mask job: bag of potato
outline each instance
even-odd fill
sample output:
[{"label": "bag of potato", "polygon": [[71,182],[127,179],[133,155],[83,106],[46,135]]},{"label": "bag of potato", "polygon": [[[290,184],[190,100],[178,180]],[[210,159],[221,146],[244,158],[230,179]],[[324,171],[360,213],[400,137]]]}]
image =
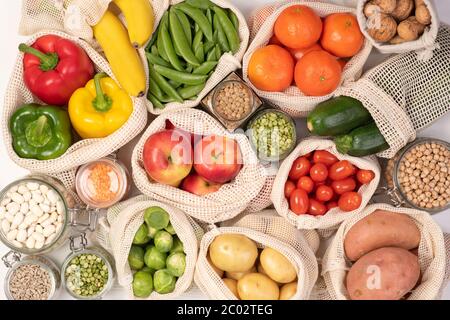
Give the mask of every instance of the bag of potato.
[{"label": "bag of potato", "polygon": [[[114,256],[119,284],[127,289],[129,298],[134,299],[144,298],[153,300],[162,299],[172,299],[189,290],[192,283],[195,265],[197,258],[198,244],[203,234],[202,229],[189,217],[179,210],[145,196],[139,196],[120,203],[108,209],[106,216],[99,219],[99,226],[95,234],[97,241]],[[156,231],[148,227],[148,220],[157,221],[154,217],[147,217],[146,208],[157,207],[162,208],[157,212],[165,211],[170,218],[169,226],[164,229],[172,235],[172,248],[167,258],[170,258],[172,252],[185,252],[185,265],[184,272],[177,279],[172,291],[168,293],[157,293],[156,278],[153,273],[153,286],[156,291],[150,292],[142,289],[133,279],[139,266],[139,272],[145,272],[145,266],[149,267],[147,261],[151,259],[157,260],[155,256],[147,258],[147,251],[144,259],[135,257],[140,255],[129,251],[141,248],[136,241],[140,232],[145,229],[144,238],[154,237],[154,246],[158,248]],[[177,242],[174,233],[179,240]],[[169,263],[166,266],[169,271]],[[174,228],[171,231],[170,225]]]},{"label": "bag of potato", "polygon": [[406,208],[398,208],[383,204],[373,204],[344,222],[338,230],[324,256],[322,266],[322,273],[331,299],[343,300],[348,299],[394,299],[425,300],[438,299],[440,290],[443,284],[446,265],[447,261],[443,235],[442,231],[427,212]]},{"label": "bag of potato", "polygon": [[[282,163],[275,179],[271,195],[272,202],[279,215],[285,218],[298,229],[317,229],[321,236],[328,237],[342,222],[358,213],[362,211],[368,203],[377,188],[380,177],[380,167],[375,157],[369,157],[359,158],[341,154],[337,150],[334,142],[324,139],[308,138],[310,139],[304,139]],[[285,185],[294,162],[298,158],[316,150],[325,150],[332,154],[340,160],[346,160],[359,169],[370,170],[374,173],[374,178],[367,184],[362,185],[358,191],[362,198],[359,208],[352,211],[345,212],[338,207],[333,208],[329,210],[322,216],[315,216],[308,214],[304,214],[296,215],[290,208],[289,202],[285,196]]]},{"label": "bag of potato", "polygon": [[[149,126],[136,145],[132,155],[132,161],[133,179],[138,189],[144,194],[180,209],[187,214],[204,222],[213,223],[230,219],[246,209],[250,203],[260,192],[266,180],[264,169],[257,159],[246,136],[240,133],[231,133],[226,130],[213,118],[205,112],[197,109],[186,108],[179,110],[167,112],[157,117]],[[158,183],[150,179],[144,167],[144,147],[149,137],[166,129],[166,119],[175,127],[177,132],[183,131],[193,135],[197,139],[201,136],[209,137],[213,135],[232,139],[237,143],[237,147],[240,151],[242,165],[238,174],[229,182],[222,184],[218,190],[201,196],[180,189],[171,185]],[[192,163],[192,157],[188,159],[184,163]],[[176,148],[185,145],[177,144]],[[204,147],[206,153],[209,147]],[[175,184],[179,184],[174,178]]]},{"label": "bag of potato", "polygon": [[[219,227],[214,226],[202,239],[194,279],[195,283],[205,295],[212,299],[222,299],[235,300],[239,297],[243,300],[280,299],[307,300],[317,279],[318,269],[316,258],[312,249],[305,239],[301,231],[295,229],[281,218],[274,215],[273,211],[263,211],[261,215],[251,214],[234,220],[235,225],[231,226]],[[311,233],[309,236],[314,247],[318,242],[318,236]],[[223,225],[231,225],[233,222],[228,222]]]},{"label": "bag of potato", "polygon": [[[328,94],[324,96],[307,96],[300,91],[295,85],[290,87],[283,92],[272,92],[260,90],[249,80],[249,63],[255,51],[264,47],[268,44],[273,34],[274,24],[278,17],[285,9],[294,5],[303,5],[313,9],[321,18],[333,13],[353,13],[356,17],[356,9],[322,2],[306,1],[284,1],[279,4],[266,6],[256,12],[249,20],[251,39],[250,45],[243,58],[243,78],[259,96],[272,102],[278,106],[284,111],[295,117],[304,117],[312,110],[315,105],[332,97],[333,93]],[[364,65],[371,51],[372,47],[368,40],[364,40],[364,43],[360,51],[347,62],[343,70],[341,78],[340,85],[353,81],[360,77]]]},{"label": "bag of potato", "polygon": [[[23,53],[19,53],[7,88],[1,121],[3,140],[9,157],[19,166],[35,173],[47,174],[59,178],[67,188],[72,189],[74,185],[75,172],[77,167],[84,164],[106,156],[116,151],[135,137],[144,129],[147,121],[147,112],[144,100],[132,97],[133,110],[127,121],[116,131],[104,138],[88,139],[72,139],[73,144],[60,156],[54,159],[42,160],[20,158],[13,149],[13,137],[9,125],[10,118],[19,107],[25,104],[42,102],[34,96],[25,84],[24,79]],[[107,61],[94,50],[90,45],[76,37],[57,31],[43,31],[35,34],[26,41],[26,45],[31,45],[40,37],[46,35],[55,35],[69,40],[80,46],[87,54],[93,63],[97,72],[104,72],[110,77],[116,80]]]}]

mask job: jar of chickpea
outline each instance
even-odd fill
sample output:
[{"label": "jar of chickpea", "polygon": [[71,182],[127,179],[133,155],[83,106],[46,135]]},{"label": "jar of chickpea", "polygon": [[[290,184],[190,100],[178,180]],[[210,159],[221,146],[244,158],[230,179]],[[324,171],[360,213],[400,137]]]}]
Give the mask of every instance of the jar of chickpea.
[{"label": "jar of chickpea", "polygon": [[399,153],[396,157],[388,161],[385,173],[385,177],[389,188],[388,194],[393,198],[398,205],[405,205],[431,213],[435,213],[446,209],[450,207],[450,145],[448,142],[436,139],[426,138],[421,138],[409,144],[403,149]]}]

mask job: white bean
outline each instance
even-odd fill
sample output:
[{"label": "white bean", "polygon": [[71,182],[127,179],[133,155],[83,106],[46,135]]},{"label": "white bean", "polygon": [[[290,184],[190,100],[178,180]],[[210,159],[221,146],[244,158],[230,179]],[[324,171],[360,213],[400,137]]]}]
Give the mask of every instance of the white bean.
[{"label": "white bean", "polygon": [[41,226],[45,228],[46,227],[54,222],[50,216],[49,218],[44,221],[40,223]]},{"label": "white bean", "polygon": [[41,233],[42,234],[44,230],[44,227],[41,225],[39,224],[35,226],[35,232]]},{"label": "white bean", "polygon": [[53,222],[56,222],[58,217],[58,214],[56,212],[52,212],[54,213],[51,213],[51,218]]},{"label": "white bean", "polygon": [[11,241],[14,246],[18,248],[22,248],[23,246],[23,244],[15,240],[13,240]]},{"label": "white bean", "polygon": [[28,182],[26,185],[27,188],[32,191],[35,190],[37,190],[39,188],[39,184],[34,182]]},{"label": "white bean", "polygon": [[44,246],[44,241],[36,241],[34,247],[34,248],[39,250],[40,249]]},{"label": "white bean", "polygon": [[31,199],[27,202],[29,203],[29,207],[33,206],[34,205],[38,205],[38,203],[33,199]]},{"label": "white bean", "polygon": [[18,186],[16,185],[13,186],[7,191],[13,193],[17,191],[18,190]]},{"label": "white bean", "polygon": [[35,239],[33,237],[29,237],[26,242],[26,247],[30,249],[33,249],[35,245]]},{"label": "white bean", "polygon": [[40,185],[39,190],[40,190],[42,194],[46,194],[48,192],[49,188],[45,185]]},{"label": "white bean", "polygon": [[47,205],[42,203],[39,205],[43,212],[46,213],[51,212],[50,209],[51,208]]},{"label": "white bean", "polygon": [[18,226],[22,223],[24,219],[24,215],[20,212],[16,214],[13,220],[12,224],[16,226]]},{"label": "white bean", "polygon": [[5,219],[10,223],[12,223],[14,219],[14,215],[13,215],[8,212],[5,214]]},{"label": "white bean", "polygon": [[57,193],[53,190],[49,190],[47,194],[46,195],[48,199],[50,202],[50,203],[54,204],[55,203],[59,200],[58,197]]},{"label": "white bean", "polygon": [[18,225],[18,229],[21,230],[27,229],[28,225],[24,222],[22,222],[22,223]]},{"label": "white bean", "polygon": [[1,206],[5,206],[11,202],[11,199],[7,197],[3,199],[0,203]]},{"label": "white bean", "polygon": [[21,185],[19,186],[17,191],[21,194],[23,195],[28,192],[29,192],[29,189],[25,186],[27,185]]},{"label": "white bean", "polygon": [[40,217],[37,221],[37,223],[41,223],[48,219],[50,217],[49,213],[46,213]]},{"label": "white bean", "polygon": [[8,212],[9,213],[13,215],[17,213],[20,209],[20,205],[19,204],[14,202],[10,202],[6,207],[6,208]]},{"label": "white bean", "polygon": [[62,223],[58,222],[55,224],[56,229],[55,232],[55,233],[59,233],[62,227]]},{"label": "white bean", "polygon": [[46,197],[43,203],[44,204],[50,206],[51,206],[51,203],[50,202]]},{"label": "white bean", "polygon": [[9,232],[10,230],[10,225],[9,221],[5,219],[5,220],[2,221],[1,225],[2,229],[5,234]]},{"label": "white bean", "polygon": [[27,233],[26,230],[19,230],[17,234],[16,239],[17,241],[22,242],[26,241],[27,237]]},{"label": "white bean", "polygon": [[34,232],[35,230],[35,226],[30,226],[27,230],[27,237],[30,238]]},{"label": "white bean", "polygon": [[27,192],[23,194],[23,196],[24,200],[28,202],[32,197],[31,192],[27,191]]},{"label": "white bean", "polygon": [[11,197],[12,201],[17,202],[15,203],[22,204],[24,201],[24,199],[22,195],[16,192],[15,192],[13,193],[12,193]]},{"label": "white bean", "polygon": [[7,239],[7,240],[11,241],[15,240],[15,239],[17,235],[18,231],[19,230],[16,229],[12,230],[8,232],[6,237]]},{"label": "white bean", "polygon": [[25,202],[21,204],[20,211],[22,214],[26,214],[29,210],[29,207],[28,202]]},{"label": "white bean", "polygon": [[32,194],[32,200],[33,198],[36,202],[37,203],[42,203],[44,201],[44,197],[42,195],[35,193]]},{"label": "white bean", "polygon": [[42,234],[35,231],[32,235],[37,242],[44,242],[45,240],[44,236]]},{"label": "white bean", "polygon": [[4,217],[6,213],[6,208],[2,206],[0,208],[0,219],[1,221]]},{"label": "white bean", "polygon": [[58,222],[62,223],[63,219],[63,216],[61,215],[59,215],[57,221]]},{"label": "white bean", "polygon": [[30,214],[25,217],[24,222],[29,225],[30,225],[35,222],[37,221],[38,217],[34,214]]},{"label": "white bean", "polygon": [[44,212],[43,211],[38,205],[35,205],[30,207],[30,211],[38,217],[42,216]]},{"label": "white bean", "polygon": [[48,226],[43,230],[43,235],[46,237],[48,237],[53,234],[55,233],[56,229],[54,225],[52,224]]},{"label": "white bean", "polygon": [[47,245],[53,242],[56,236],[56,234],[54,234],[50,235],[47,239],[46,238],[45,245]]}]

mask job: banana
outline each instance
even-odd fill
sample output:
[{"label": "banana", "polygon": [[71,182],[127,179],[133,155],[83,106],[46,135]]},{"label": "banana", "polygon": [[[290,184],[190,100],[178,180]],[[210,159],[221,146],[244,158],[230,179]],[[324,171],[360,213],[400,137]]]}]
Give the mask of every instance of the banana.
[{"label": "banana", "polygon": [[150,4],[150,0],[112,0],[117,5],[124,15],[126,20],[129,37],[131,42],[133,46],[137,48],[143,46],[147,42],[151,35],[153,31],[154,21],[154,15],[152,5]]},{"label": "banana", "polygon": [[146,78],[143,64],[135,48],[132,46],[125,28],[119,19],[111,12],[107,10],[99,22],[93,28],[94,36],[102,48],[114,74],[123,89],[131,96],[144,96],[146,87]]}]

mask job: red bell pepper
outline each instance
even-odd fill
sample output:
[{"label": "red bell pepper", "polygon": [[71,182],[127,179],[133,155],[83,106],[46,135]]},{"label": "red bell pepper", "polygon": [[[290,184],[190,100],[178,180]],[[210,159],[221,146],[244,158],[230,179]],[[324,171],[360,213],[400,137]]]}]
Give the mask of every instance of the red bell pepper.
[{"label": "red bell pepper", "polygon": [[24,81],[29,90],[38,98],[46,104],[55,105],[66,105],[75,90],[86,85],[89,80],[93,78],[94,72],[94,66],[91,60],[85,51],[75,43],[67,39],[54,35],[46,35],[37,39],[31,47],[24,44],[19,44],[19,50],[25,53],[23,60],[24,72]]}]

